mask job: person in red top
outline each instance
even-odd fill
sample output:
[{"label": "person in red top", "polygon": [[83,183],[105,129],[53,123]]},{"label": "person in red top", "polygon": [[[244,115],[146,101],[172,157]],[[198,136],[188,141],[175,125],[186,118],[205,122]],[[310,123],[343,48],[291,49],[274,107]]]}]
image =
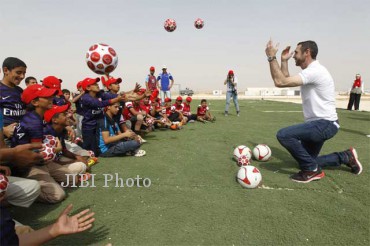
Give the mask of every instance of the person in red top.
[{"label": "person in red top", "polygon": [[353,104],[355,109],[355,110],[359,110],[359,107],[361,96],[364,90],[364,85],[361,79],[361,75],[360,74],[356,74],[356,79],[355,79],[351,89],[350,94],[349,102],[347,108],[348,110],[352,110]]},{"label": "person in red top", "polygon": [[155,109],[152,105],[151,101],[150,100],[150,96],[146,96],[143,100],[142,98],[140,105],[143,112],[144,111],[146,113],[145,122],[144,124],[150,129],[153,129],[153,125],[157,122],[156,118],[151,115],[154,113],[155,113]]},{"label": "person in red top", "polygon": [[191,106],[190,106],[192,99],[191,97],[187,97],[184,103],[183,104],[183,115],[187,117],[188,118],[188,122],[191,123],[193,123],[196,119],[197,121],[197,115],[191,113]]},{"label": "person in red top", "polygon": [[155,91],[153,90],[157,89],[157,79],[154,74],[155,73],[155,69],[152,65],[152,67],[150,67],[150,73],[146,78],[145,82],[146,86],[146,89],[150,91]]},{"label": "person in red top", "polygon": [[144,119],[146,115],[146,112],[141,108],[139,99],[135,101],[126,102],[125,107],[123,113],[125,120],[130,122],[131,129],[134,130],[135,133],[140,135],[140,134],[148,132],[144,123]]},{"label": "person in red top", "polygon": [[177,117],[181,120],[180,121],[183,125],[187,123],[188,119],[187,117],[183,115],[183,110],[184,106],[182,97],[180,96],[178,96],[175,103],[173,105],[175,108],[175,112],[176,110],[179,114],[179,117]]},{"label": "person in red top", "polygon": [[209,121],[214,122],[216,119],[211,113],[209,110],[206,99],[202,99],[201,101],[201,105],[198,106],[197,113],[197,120],[203,123],[205,123]]}]

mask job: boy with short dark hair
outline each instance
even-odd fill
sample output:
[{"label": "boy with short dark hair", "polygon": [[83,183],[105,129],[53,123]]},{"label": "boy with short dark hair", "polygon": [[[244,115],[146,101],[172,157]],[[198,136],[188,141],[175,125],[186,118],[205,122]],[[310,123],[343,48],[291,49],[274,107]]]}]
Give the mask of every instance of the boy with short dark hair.
[{"label": "boy with short dark hair", "polygon": [[207,104],[207,100],[206,99],[202,99],[201,101],[201,105],[198,106],[197,113],[197,120],[203,123],[205,123],[209,121],[214,122],[215,120],[215,118],[211,113]]},{"label": "boy with short dark hair", "polygon": [[120,156],[128,154],[131,154],[138,157],[145,155],[146,152],[144,150],[140,150],[140,140],[130,140],[124,141],[124,139],[131,138],[135,137],[135,133],[131,131],[121,132],[117,123],[113,118],[118,114],[120,106],[118,102],[113,104],[106,107],[105,110],[104,117],[98,120],[98,127],[99,148],[101,153],[100,157],[107,157]]},{"label": "boy with short dark hair", "polygon": [[13,135],[14,131],[14,127],[20,122],[21,118],[25,115],[26,111],[25,104],[21,100],[21,96],[23,89],[19,85],[24,78],[26,73],[27,67],[25,63],[21,60],[17,58],[13,57],[9,57],[4,60],[2,65],[2,69],[4,74],[3,79],[0,83],[0,110],[3,115],[3,119],[4,123],[3,131],[5,138],[6,145],[10,146],[10,140]]},{"label": "boy with short dark hair", "polygon": [[30,76],[25,79],[25,83],[26,87],[27,87],[34,84],[38,84],[37,79],[34,77]]}]

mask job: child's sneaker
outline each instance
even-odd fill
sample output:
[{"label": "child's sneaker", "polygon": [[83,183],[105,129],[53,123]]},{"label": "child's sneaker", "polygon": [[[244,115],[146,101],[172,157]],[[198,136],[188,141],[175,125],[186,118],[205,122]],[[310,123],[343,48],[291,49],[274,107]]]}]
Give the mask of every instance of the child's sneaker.
[{"label": "child's sneaker", "polygon": [[141,157],[145,155],[146,155],[146,151],[144,150],[138,149],[138,151],[137,149],[135,153],[134,151],[134,156],[137,157]]},{"label": "child's sneaker", "polygon": [[94,165],[98,163],[98,158],[96,157],[92,157],[88,159],[87,164],[88,168],[90,168]]}]

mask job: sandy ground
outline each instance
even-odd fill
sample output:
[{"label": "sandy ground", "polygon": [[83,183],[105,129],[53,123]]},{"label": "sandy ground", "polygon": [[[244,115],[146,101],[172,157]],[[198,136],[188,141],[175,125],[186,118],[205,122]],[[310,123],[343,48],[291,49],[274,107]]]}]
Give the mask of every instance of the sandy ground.
[{"label": "sandy ground", "polygon": [[[238,95],[238,99],[241,100],[263,100],[261,99],[276,101],[289,102],[301,104],[301,97],[299,96],[267,96],[263,98],[260,96],[252,96]],[[211,94],[195,94],[191,97],[194,99],[203,99],[221,100],[225,100],[226,96],[227,95],[215,96]],[[360,111],[370,111],[370,95],[364,95],[361,97],[360,106]],[[336,99],[336,106],[337,108],[346,109],[348,104],[349,96],[337,96]],[[177,96],[174,93],[172,97]]]}]

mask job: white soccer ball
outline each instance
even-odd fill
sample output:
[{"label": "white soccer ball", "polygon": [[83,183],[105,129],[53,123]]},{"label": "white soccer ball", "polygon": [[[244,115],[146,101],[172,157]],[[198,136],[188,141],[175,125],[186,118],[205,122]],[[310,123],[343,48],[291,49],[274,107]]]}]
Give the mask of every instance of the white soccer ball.
[{"label": "white soccer ball", "polygon": [[199,29],[203,28],[204,24],[204,20],[200,19],[202,18],[197,18],[194,23],[194,26],[198,29]]},{"label": "white soccer ball", "polygon": [[106,44],[102,43],[97,43],[99,44],[95,44],[90,47],[86,54],[86,62],[89,68],[94,72],[101,75],[105,74],[109,74],[115,70],[118,64],[118,57],[116,51],[110,46]]},{"label": "white soccer ball", "polygon": [[247,159],[249,158],[245,155],[243,155],[239,157],[237,162],[238,166],[246,166],[250,164],[250,159]]},{"label": "white soccer ball", "polygon": [[262,180],[262,176],[260,172],[256,167],[249,165],[247,166],[242,166],[237,173],[237,180],[241,186],[242,185],[245,188],[255,188],[260,184]]},{"label": "white soccer ball", "polygon": [[252,154],[252,153],[250,149],[246,146],[245,145],[241,145],[237,147],[234,150],[233,155],[235,160],[238,161],[238,158],[243,155],[247,156],[247,157],[250,161]]},{"label": "white soccer ball", "polygon": [[253,155],[256,160],[261,161],[268,161],[271,157],[271,153],[272,155],[271,149],[265,144],[258,144],[253,150]]},{"label": "white soccer ball", "polygon": [[164,23],[164,29],[169,32],[173,32],[177,27],[176,22],[174,19],[166,19]]},{"label": "white soccer ball", "polygon": [[44,160],[53,160],[56,158],[57,154],[55,151],[55,149],[57,146],[57,138],[51,135],[46,135],[44,136],[43,137],[43,143],[42,145],[44,149],[41,153],[43,156]]}]

